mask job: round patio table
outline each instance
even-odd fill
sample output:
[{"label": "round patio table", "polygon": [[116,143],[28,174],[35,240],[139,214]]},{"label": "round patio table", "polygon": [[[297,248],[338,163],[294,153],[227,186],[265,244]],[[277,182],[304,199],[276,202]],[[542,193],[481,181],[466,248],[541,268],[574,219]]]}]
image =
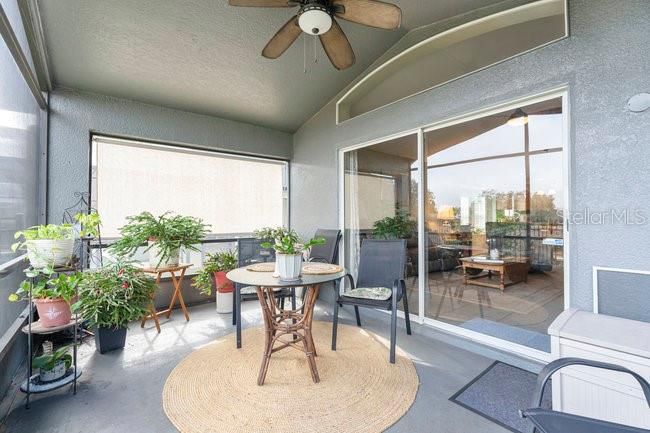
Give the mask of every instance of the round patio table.
[{"label": "round patio table", "polygon": [[[258,377],[257,384],[261,386],[264,382],[272,353],[287,348],[294,348],[304,352],[307,357],[313,381],[317,383],[319,379],[315,358],[317,354],[312,336],[311,329],[315,304],[321,284],[338,280],[345,276],[345,270],[336,273],[319,275],[302,275],[300,279],[293,281],[285,281],[273,276],[273,272],[256,272],[243,267],[227,272],[227,278],[233,282],[248,286],[255,286],[262,309],[265,329],[265,344],[263,358]],[[274,289],[304,287],[303,307],[295,309],[283,309],[279,306],[273,293]],[[285,336],[292,337],[286,340]],[[242,319],[238,318],[239,324]]]}]

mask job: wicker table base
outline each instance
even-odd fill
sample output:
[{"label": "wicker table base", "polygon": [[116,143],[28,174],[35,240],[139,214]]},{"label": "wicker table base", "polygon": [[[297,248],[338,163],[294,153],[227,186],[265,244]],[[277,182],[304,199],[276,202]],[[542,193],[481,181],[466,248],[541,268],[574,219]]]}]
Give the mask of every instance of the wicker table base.
[{"label": "wicker table base", "polygon": [[[320,382],[315,360],[317,355],[311,331],[315,303],[318,296],[319,285],[306,286],[303,305],[300,309],[292,310],[285,310],[280,308],[277,303],[271,287],[257,287],[257,294],[262,308],[265,328],[265,348],[257,382],[259,386],[263,385],[268,371],[271,355],[276,352],[286,348],[294,348],[305,353],[314,383]],[[282,338],[290,335],[290,339]]]}]

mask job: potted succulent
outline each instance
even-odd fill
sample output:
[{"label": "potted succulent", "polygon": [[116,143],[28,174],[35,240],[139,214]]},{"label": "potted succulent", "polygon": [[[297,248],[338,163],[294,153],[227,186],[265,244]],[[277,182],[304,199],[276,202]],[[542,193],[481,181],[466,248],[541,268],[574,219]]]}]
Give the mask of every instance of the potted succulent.
[{"label": "potted succulent", "polygon": [[48,266],[56,267],[68,265],[72,257],[74,248],[74,236],[71,224],[63,224],[59,225],[51,224],[30,227],[21,231],[16,232],[14,236],[18,241],[12,245],[12,251],[22,250],[26,250],[30,263],[33,268],[44,268]]},{"label": "potted succulent", "polygon": [[46,383],[55,381],[65,376],[72,364],[72,357],[69,352],[70,345],[62,347],[53,352],[53,347],[52,342],[48,341],[43,342],[43,355],[34,358],[32,362],[32,367],[39,370],[39,380]]},{"label": "potted succulent", "polygon": [[236,252],[231,250],[212,254],[208,254],[201,271],[193,278],[193,285],[200,290],[202,294],[211,295],[213,288],[213,280],[216,288],[216,308],[218,313],[232,313],[232,293],[234,289],[233,283],[226,277],[227,272],[237,267],[238,263]]},{"label": "potted succulent", "polygon": [[268,232],[264,229],[257,232],[259,236],[275,236],[272,241],[263,242],[261,246],[265,248],[273,248],[276,252],[276,270],[280,279],[287,281],[296,281],[300,276],[303,256],[303,252],[315,245],[319,245],[325,243],[325,239],[321,237],[314,238],[306,242],[302,242],[294,230],[278,229],[272,230]]},{"label": "potted succulent", "polygon": [[172,215],[169,211],[157,217],[148,212],[142,212],[141,214],[127,217],[127,224],[119,229],[122,237],[110,247],[112,252],[121,258],[130,258],[143,245],[147,245],[145,252],[149,252],[149,261],[152,267],[161,268],[178,265],[180,248],[184,248],[195,251],[199,251],[196,245],[200,243],[206,235],[208,226],[199,219],[188,216]]},{"label": "potted succulent", "polygon": [[[29,292],[31,286],[33,300],[36,306],[40,321],[43,327],[53,327],[67,325],[71,319],[71,309],[70,304],[75,295],[77,287],[82,278],[82,274],[78,272],[70,275],[64,274],[59,274],[57,278],[41,279],[32,285],[32,280],[24,280],[20,285],[17,291],[9,295],[9,300],[13,302],[27,299]],[[26,271],[27,277],[35,277],[40,274],[51,277],[54,272],[51,268],[44,268],[38,271],[31,269]]]},{"label": "potted succulent", "polygon": [[117,262],[99,269],[85,272],[79,287],[79,299],[73,306],[73,311],[77,311],[94,329],[96,348],[102,354],[125,346],[126,333],[129,322],[140,319],[148,312],[147,307],[151,300],[156,287],[154,280],[146,275],[131,263],[127,262]]}]

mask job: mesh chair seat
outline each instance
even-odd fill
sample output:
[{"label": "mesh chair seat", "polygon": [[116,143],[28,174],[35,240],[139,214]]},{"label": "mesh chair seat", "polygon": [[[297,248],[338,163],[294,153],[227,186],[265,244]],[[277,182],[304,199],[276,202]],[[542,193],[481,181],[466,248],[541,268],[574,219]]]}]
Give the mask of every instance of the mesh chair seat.
[{"label": "mesh chair seat", "polygon": [[384,287],[364,287],[346,291],[341,297],[345,297],[363,299],[381,301],[385,301],[389,299],[392,295],[392,290],[388,288]]}]

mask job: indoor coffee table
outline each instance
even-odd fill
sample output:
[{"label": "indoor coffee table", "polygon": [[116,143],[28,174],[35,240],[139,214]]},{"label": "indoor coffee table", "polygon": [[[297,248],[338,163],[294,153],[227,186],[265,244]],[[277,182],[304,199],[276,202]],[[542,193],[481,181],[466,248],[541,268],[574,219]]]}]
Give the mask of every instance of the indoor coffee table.
[{"label": "indoor coffee table", "polygon": [[[257,384],[261,386],[264,382],[272,353],[287,348],[293,348],[304,352],[307,357],[313,381],[316,383],[320,381],[315,360],[317,354],[311,331],[315,303],[318,296],[319,290],[321,284],[339,280],[345,276],[345,269],[330,274],[314,275],[303,274],[300,279],[293,281],[285,281],[273,276],[273,272],[256,272],[243,267],[228,272],[227,279],[245,286],[255,286],[262,309],[265,329],[265,344],[262,364],[259,372]],[[303,306],[296,309],[281,309],[274,295],[274,289],[304,287]],[[236,298],[237,332],[238,348],[241,347],[241,313],[240,306],[241,298],[238,292]]]},{"label": "indoor coffee table", "polygon": [[[508,286],[521,282],[527,282],[527,277],[529,269],[529,263],[527,259],[509,258],[505,258],[497,260],[479,259],[473,257],[459,259],[463,267],[464,281],[465,286],[469,284],[500,289],[502,292]],[[487,274],[469,275],[467,269],[474,269],[487,271]],[[499,274],[499,282],[495,282],[485,281],[485,279],[491,280],[493,271]]]}]

